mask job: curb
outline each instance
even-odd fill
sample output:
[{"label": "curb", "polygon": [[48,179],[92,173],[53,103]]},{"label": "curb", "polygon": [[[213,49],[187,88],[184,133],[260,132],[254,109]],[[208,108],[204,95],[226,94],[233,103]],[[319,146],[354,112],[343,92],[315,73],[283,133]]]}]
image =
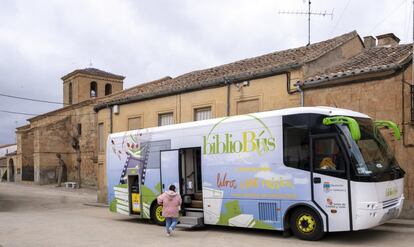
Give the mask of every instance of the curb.
[{"label": "curb", "polygon": [[94,207],[108,208],[109,206],[108,204],[100,203],[85,203],[82,205]]}]

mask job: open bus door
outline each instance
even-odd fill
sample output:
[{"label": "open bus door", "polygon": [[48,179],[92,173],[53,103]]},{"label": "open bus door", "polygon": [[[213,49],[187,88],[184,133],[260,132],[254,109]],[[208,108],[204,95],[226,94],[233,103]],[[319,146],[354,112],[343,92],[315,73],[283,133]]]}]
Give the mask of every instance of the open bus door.
[{"label": "open bus door", "polygon": [[161,184],[162,192],[166,191],[171,184],[175,185],[177,194],[180,194],[180,188],[179,183],[180,179],[179,172],[180,157],[179,150],[167,150],[165,151],[161,151]]},{"label": "open bus door", "polygon": [[326,231],[335,231],[347,229],[352,231],[352,226],[350,194],[350,166],[345,151],[337,134],[319,134],[317,135],[312,135],[310,139],[311,157],[312,200],[324,214],[327,219]]}]

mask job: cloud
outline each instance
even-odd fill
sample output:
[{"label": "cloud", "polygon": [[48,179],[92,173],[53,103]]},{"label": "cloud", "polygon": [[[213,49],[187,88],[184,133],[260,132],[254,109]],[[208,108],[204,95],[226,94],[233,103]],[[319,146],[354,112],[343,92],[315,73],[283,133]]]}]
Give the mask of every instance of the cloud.
[{"label": "cloud", "polygon": [[[174,76],[195,70],[219,65],[242,59],[280,50],[301,46],[307,44],[307,29],[306,16],[278,14],[278,10],[306,10],[308,6],[301,0],[284,1],[280,0],[264,0],[254,2],[250,0],[220,0],[198,1],[182,0],[178,1],[158,0],[151,1],[115,0],[43,0],[35,1],[13,0],[2,0],[0,12],[0,72],[2,76],[0,84],[0,93],[5,93],[54,101],[62,101],[62,84],[60,77],[78,68],[86,68],[91,60],[94,67],[126,76],[125,87],[130,87],[143,82],[156,79],[167,75]],[[351,1],[339,20],[340,13],[345,7],[347,1],[320,0],[312,2],[312,10],[319,11],[336,9],[334,19],[318,16],[312,16],[312,42],[323,40],[356,29],[363,36],[393,32],[402,39],[403,44],[411,41],[412,27],[411,4],[408,0],[399,6],[393,1],[383,1],[369,0],[361,2]],[[0,109],[36,113],[42,113],[55,109],[60,106],[20,101],[0,97]],[[24,124],[27,117],[0,113],[0,143],[8,143],[14,140],[15,120],[20,125]]]}]

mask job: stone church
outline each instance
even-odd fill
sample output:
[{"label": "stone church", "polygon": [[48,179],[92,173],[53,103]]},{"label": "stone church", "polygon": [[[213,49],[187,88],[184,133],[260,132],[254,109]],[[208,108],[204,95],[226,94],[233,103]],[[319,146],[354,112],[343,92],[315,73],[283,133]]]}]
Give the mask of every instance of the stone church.
[{"label": "stone church", "polygon": [[76,181],[77,168],[76,164],[78,159],[76,152],[76,148],[73,147],[74,138],[78,140],[80,155],[80,166],[82,185],[95,187],[97,179],[97,156],[96,149],[97,141],[96,122],[97,116],[93,109],[96,104],[102,99],[112,94],[123,90],[123,81],[125,77],[106,72],[93,68],[85,68],[76,70],[62,77],[63,87],[64,107],[29,119],[30,124],[17,128],[17,167],[21,168],[22,172],[22,180],[31,180],[38,184],[45,184],[56,183],[58,162],[57,154],[61,155],[67,166],[67,176],[69,181]]}]

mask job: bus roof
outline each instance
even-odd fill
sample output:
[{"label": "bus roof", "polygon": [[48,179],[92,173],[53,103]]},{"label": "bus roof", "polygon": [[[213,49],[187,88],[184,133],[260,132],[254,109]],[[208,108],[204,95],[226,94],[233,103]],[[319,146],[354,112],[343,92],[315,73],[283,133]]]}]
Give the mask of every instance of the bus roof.
[{"label": "bus roof", "polygon": [[[331,116],[345,116],[365,118],[370,118],[368,115],[350,110],[346,109],[330,107],[320,106],[315,107],[302,107],[288,108],[276,110],[261,112],[246,114],[247,115],[252,115],[258,118],[267,118],[271,117],[289,115],[310,113]],[[210,119],[206,120],[189,122],[170,125],[140,129],[140,131],[145,130],[149,132],[158,132],[176,130],[180,129],[184,129],[194,127],[213,125],[225,117]],[[133,132],[138,130],[132,130],[128,131],[120,132],[110,134],[111,138],[122,136],[127,132]],[[239,115],[237,116],[232,116],[232,118],[228,120],[229,122],[233,121],[237,121],[245,119],[245,115]]]}]

